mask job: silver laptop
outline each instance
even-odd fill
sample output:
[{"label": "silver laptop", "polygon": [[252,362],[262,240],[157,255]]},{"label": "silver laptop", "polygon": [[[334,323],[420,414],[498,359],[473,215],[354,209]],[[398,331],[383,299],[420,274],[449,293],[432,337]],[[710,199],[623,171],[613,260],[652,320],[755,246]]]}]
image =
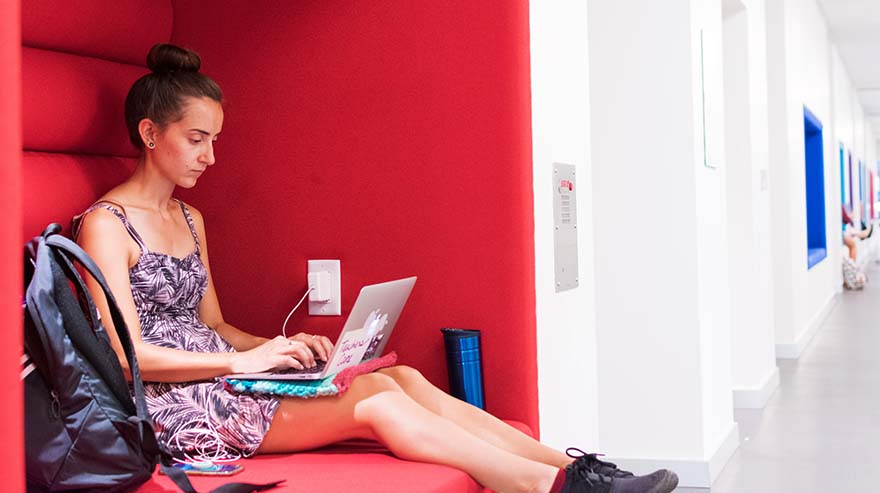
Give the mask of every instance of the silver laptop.
[{"label": "silver laptop", "polygon": [[416,281],[416,277],[402,279],[363,287],[336,342],[327,362],[316,361],[316,367],[307,369],[290,369],[278,371],[254,373],[230,374],[221,378],[256,380],[315,380],[322,379],[365,361],[378,357],[382,354],[395,325]]}]

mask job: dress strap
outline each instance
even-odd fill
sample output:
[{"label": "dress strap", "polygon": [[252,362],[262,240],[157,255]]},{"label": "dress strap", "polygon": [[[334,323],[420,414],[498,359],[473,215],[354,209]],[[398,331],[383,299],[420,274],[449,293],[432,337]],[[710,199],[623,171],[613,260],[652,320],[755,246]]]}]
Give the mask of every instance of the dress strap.
[{"label": "dress strap", "polygon": [[149,251],[139,234],[128,220],[124,213],[119,210],[122,207],[108,201],[100,201],[93,204],[82,213],[74,217],[72,221],[72,231],[74,240],[76,240],[80,230],[82,219],[91,212],[98,208],[103,208],[109,211],[121,220],[126,230],[134,241],[138,244],[142,254]]},{"label": "dress strap", "polygon": [[184,202],[178,199],[173,199],[178,202],[182,210],[189,227],[191,233],[193,237],[195,245],[195,253],[200,256],[200,243],[199,238],[194,225],[194,222],[188,209]]}]

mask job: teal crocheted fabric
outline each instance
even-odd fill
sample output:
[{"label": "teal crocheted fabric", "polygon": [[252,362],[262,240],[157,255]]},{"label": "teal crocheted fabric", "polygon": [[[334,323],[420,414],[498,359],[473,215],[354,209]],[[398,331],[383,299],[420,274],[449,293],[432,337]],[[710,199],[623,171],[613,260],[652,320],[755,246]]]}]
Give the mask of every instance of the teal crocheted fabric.
[{"label": "teal crocheted fabric", "polygon": [[248,380],[226,379],[225,383],[229,389],[237,392],[270,394],[306,398],[334,395],[339,394],[339,389],[333,382],[335,375],[321,380],[303,381],[305,380],[292,381],[270,380]]},{"label": "teal crocheted fabric", "polygon": [[397,353],[393,351],[383,356],[348,368],[335,375],[329,376],[321,380],[244,380],[229,378],[223,380],[226,389],[235,392],[265,394],[303,398],[308,398],[337,395],[346,392],[355,378],[361,375],[394,365],[397,360]]}]

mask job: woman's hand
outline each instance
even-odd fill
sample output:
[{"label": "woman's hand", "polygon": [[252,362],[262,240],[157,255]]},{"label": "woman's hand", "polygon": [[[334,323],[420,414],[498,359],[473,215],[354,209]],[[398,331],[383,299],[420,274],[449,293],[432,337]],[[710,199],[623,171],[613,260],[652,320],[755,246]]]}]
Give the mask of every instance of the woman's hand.
[{"label": "woman's hand", "polygon": [[329,338],[323,336],[307,334],[302,332],[288,338],[291,340],[303,343],[312,351],[314,356],[323,361],[327,362],[333,350],[333,345]]},{"label": "woman's hand", "polygon": [[299,340],[286,339],[280,335],[250,350],[241,352],[232,353],[230,366],[233,373],[252,373],[290,368],[303,369],[315,366],[314,356],[309,346]]}]

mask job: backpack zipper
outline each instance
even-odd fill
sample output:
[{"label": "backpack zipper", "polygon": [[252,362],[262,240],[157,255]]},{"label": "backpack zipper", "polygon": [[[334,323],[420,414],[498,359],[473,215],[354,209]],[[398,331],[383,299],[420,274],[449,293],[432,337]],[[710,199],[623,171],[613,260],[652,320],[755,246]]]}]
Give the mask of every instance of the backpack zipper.
[{"label": "backpack zipper", "polygon": [[55,390],[50,390],[50,394],[52,398],[52,404],[51,408],[52,414],[55,418],[61,418],[61,405],[59,397]]}]

